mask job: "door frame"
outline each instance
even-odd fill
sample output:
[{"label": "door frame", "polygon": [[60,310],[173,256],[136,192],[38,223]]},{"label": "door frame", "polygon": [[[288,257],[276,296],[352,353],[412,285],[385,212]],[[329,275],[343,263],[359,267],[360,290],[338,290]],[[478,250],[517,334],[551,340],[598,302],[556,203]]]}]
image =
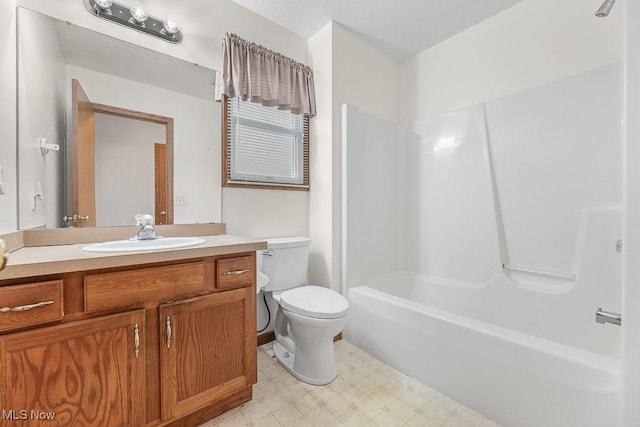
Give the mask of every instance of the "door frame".
[{"label": "door frame", "polygon": [[[72,79],[72,148],[71,169],[72,173],[71,196],[71,211],[74,219],[72,225],[76,227],[92,227],[96,225],[95,210],[95,118],[95,112],[93,104],[78,80]],[[76,217],[83,218],[83,220],[75,220]]]},{"label": "door frame", "polygon": [[[154,204],[155,224],[167,224],[167,208],[168,202],[166,190],[167,186],[167,177],[166,144],[162,143],[154,143]],[[162,202],[162,206],[159,206],[159,202]],[[164,191],[161,190],[164,186]]]}]

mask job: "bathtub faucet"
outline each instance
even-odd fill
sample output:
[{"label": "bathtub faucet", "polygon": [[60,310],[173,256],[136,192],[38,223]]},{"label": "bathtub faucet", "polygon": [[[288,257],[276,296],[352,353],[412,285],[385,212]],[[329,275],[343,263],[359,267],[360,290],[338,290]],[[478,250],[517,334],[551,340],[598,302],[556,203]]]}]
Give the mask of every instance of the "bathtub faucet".
[{"label": "bathtub faucet", "polygon": [[596,322],[600,324],[611,323],[620,326],[622,321],[622,317],[621,314],[603,310],[599,306],[596,311],[595,318]]}]

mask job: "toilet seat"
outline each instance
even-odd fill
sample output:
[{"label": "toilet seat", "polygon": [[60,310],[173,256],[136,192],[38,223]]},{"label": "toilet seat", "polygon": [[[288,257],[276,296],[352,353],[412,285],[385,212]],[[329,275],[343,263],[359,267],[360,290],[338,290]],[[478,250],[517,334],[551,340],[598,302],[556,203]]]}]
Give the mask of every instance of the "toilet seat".
[{"label": "toilet seat", "polygon": [[347,314],[349,306],[348,301],[340,294],[328,288],[311,285],[296,288],[283,292],[279,295],[280,299],[279,304],[285,309],[296,314],[313,318],[324,319],[334,319],[342,317]]}]

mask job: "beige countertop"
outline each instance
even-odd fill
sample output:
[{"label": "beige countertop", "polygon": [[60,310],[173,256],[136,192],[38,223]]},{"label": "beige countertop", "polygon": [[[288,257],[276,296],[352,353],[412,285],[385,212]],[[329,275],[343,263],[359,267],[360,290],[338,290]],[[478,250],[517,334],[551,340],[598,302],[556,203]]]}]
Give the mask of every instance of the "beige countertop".
[{"label": "beige countertop", "polygon": [[106,253],[88,252],[82,249],[87,243],[42,246],[25,246],[9,254],[8,263],[4,270],[0,272],[0,286],[4,280],[65,273],[95,269],[140,265],[151,263],[163,262],[240,252],[254,251],[267,248],[266,242],[227,234],[199,236],[206,241],[197,246],[173,249],[157,250],[142,252],[110,252]]}]

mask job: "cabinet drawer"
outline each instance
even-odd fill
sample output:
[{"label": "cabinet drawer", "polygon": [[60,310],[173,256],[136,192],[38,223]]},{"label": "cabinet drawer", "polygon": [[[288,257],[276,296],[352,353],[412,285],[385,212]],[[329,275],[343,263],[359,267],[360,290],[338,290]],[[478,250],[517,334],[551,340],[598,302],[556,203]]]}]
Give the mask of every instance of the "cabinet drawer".
[{"label": "cabinet drawer", "polygon": [[252,256],[241,256],[243,257],[238,257],[219,259],[216,262],[216,268],[217,274],[216,287],[219,289],[224,289],[251,286],[253,283],[255,275],[255,258]]},{"label": "cabinet drawer", "polygon": [[199,262],[169,266],[84,276],[85,296],[85,312],[93,312],[122,307],[141,306],[150,301],[166,301],[190,295],[200,294],[206,290],[204,262]]},{"label": "cabinet drawer", "polygon": [[10,286],[0,288],[0,332],[54,321],[62,319],[64,315],[63,296],[63,280],[56,280],[47,282]]}]

